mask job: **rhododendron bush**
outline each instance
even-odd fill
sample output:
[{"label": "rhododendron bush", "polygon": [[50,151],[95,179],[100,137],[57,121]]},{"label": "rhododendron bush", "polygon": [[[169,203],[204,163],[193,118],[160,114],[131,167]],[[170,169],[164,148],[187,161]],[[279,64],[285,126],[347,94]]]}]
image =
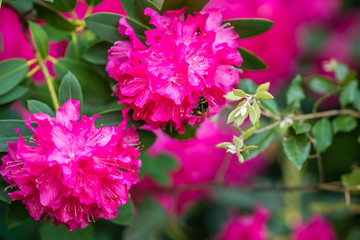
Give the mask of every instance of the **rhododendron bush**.
[{"label": "rhododendron bush", "polygon": [[353,240],[360,239],[359,223],[360,155],[360,129],[358,125],[360,117],[359,56],[359,4],[353,0],[307,1],[258,0],[254,1],[207,0],[0,0],[0,239],[7,239],[230,239],[258,240],[273,239],[344,239]]}]

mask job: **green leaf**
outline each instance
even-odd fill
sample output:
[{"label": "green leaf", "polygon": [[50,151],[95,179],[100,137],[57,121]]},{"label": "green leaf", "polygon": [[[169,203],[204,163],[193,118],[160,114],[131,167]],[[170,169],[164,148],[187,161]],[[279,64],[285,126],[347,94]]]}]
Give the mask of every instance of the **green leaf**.
[{"label": "green leaf", "polygon": [[32,9],[33,7],[33,0],[10,0],[12,1],[8,1],[6,2],[10,2],[11,5],[21,12],[26,12]]},{"label": "green leaf", "polygon": [[96,13],[98,14],[93,14],[85,19],[86,24],[88,28],[96,34],[99,38],[108,42],[113,43],[120,40],[128,40],[128,38],[119,34],[118,29],[120,17],[121,18],[125,16],[109,13]]},{"label": "green leaf", "polygon": [[249,79],[243,79],[240,81],[240,85],[239,89],[240,88],[244,91],[249,94],[255,94],[258,86],[257,87],[257,83],[256,85],[253,80]]},{"label": "green leaf", "polygon": [[31,114],[39,113],[43,113],[47,114],[52,117],[54,118],[55,116],[55,114],[53,110],[46,104],[40,101],[36,100],[29,100],[27,101],[28,109],[29,109]]},{"label": "green leaf", "polygon": [[161,7],[161,11],[159,12],[163,13],[168,10],[177,10],[181,9],[185,6],[189,8],[186,10],[186,14],[193,14],[194,12],[198,12],[202,10],[209,1],[210,0],[195,0],[197,1],[191,0],[164,0],[162,5]]},{"label": "green leaf", "polygon": [[230,23],[232,27],[233,26],[235,31],[239,34],[240,39],[248,38],[259,35],[267,31],[272,27],[274,23],[271,21],[264,19],[257,19],[253,18],[249,19],[243,18],[245,19],[236,19],[226,20],[222,23]]},{"label": "green leaf", "polygon": [[276,99],[268,99],[270,100],[263,101],[261,100],[260,102],[261,106],[262,106],[274,114],[279,114],[280,112],[279,107],[275,100]]},{"label": "green leaf", "polygon": [[61,12],[69,12],[75,8],[77,1],[78,0],[55,0],[52,2],[42,0],[46,3],[46,4],[52,8],[57,10]]},{"label": "green leaf", "polygon": [[[343,186],[348,187],[352,187],[360,185],[360,169],[358,168],[352,172],[347,174],[343,174],[341,177],[341,181],[343,185]],[[358,190],[357,192],[359,192]]]},{"label": "green leaf", "polygon": [[337,116],[332,122],[333,130],[334,133],[341,132],[350,132],[356,128],[357,126],[357,122],[356,118],[350,116],[344,115],[339,115],[341,116]]},{"label": "green leaf", "polygon": [[357,90],[355,96],[353,103],[355,108],[360,112],[360,90]]},{"label": "green leaf", "polygon": [[308,85],[309,89],[317,93],[327,93],[334,90],[337,87],[335,83],[329,78],[325,76],[321,76],[317,75],[316,76],[312,76]]},{"label": "green leaf", "polygon": [[59,104],[62,105],[69,99],[78,100],[80,101],[80,105],[83,101],[83,98],[80,84],[75,76],[70,72],[68,72],[63,78],[60,85],[59,90],[58,98],[59,100]]},{"label": "green leaf", "polygon": [[265,100],[263,101],[269,100],[274,98],[269,92],[265,91],[260,91],[262,92],[258,92],[256,95],[256,98],[260,100]]},{"label": "green leaf", "polygon": [[78,60],[66,58],[62,58],[57,61],[54,66],[55,71],[60,78],[63,78],[69,71],[73,73],[77,78],[81,86],[85,99],[91,99],[95,101],[104,101],[109,99],[111,94],[111,89],[107,82],[103,78],[94,68],[92,65],[83,62]]},{"label": "green leaf", "polygon": [[141,21],[140,19],[135,12],[134,7],[134,0],[120,0],[121,4],[123,7],[128,16],[133,19],[137,21]]},{"label": "green leaf", "polygon": [[159,234],[166,228],[169,223],[168,219],[167,214],[163,208],[154,200],[147,199],[138,204],[138,213],[135,217],[133,223],[129,227],[125,229],[124,239],[129,240],[145,240],[143,239],[151,240],[155,240],[160,238]]},{"label": "green leaf", "polygon": [[[91,31],[86,31],[88,32],[84,32],[83,36],[80,36],[74,40],[69,42],[69,43],[66,50],[65,56],[68,58],[77,59],[79,60],[85,52],[87,48],[91,45],[96,37]],[[93,36],[89,39],[88,37],[83,37],[87,35],[91,35]],[[104,57],[107,57],[107,53],[106,54],[105,52]]]},{"label": "green leaf", "polygon": [[245,159],[247,160],[251,159],[255,157],[260,153],[266,149],[270,143],[274,136],[276,131],[274,130],[276,129],[272,129],[253,135],[246,140],[246,144],[249,145],[254,145],[259,147],[253,150],[248,154],[243,154]]},{"label": "green leaf", "polygon": [[259,85],[256,91],[256,93],[258,93],[264,91],[268,91],[270,86],[270,82],[266,82],[266,83]]},{"label": "green leaf", "polygon": [[3,95],[0,96],[0,105],[3,104],[5,104],[16,100],[20,98],[27,92],[27,88],[22,86],[17,86],[11,90]]},{"label": "green leaf", "polygon": [[13,201],[8,207],[6,214],[6,223],[8,228],[10,229],[20,225],[26,221],[28,219],[30,215],[29,215],[28,211],[22,203],[21,201]]},{"label": "green leaf", "polygon": [[123,119],[123,117],[121,109],[113,109],[97,114],[101,116],[95,120],[95,125],[96,127],[100,127],[101,125],[106,126],[119,126]]},{"label": "green leaf", "polygon": [[354,103],[357,97],[356,97],[358,89],[358,81],[355,79],[354,79],[344,87],[340,94],[340,98],[339,100],[342,107],[344,107],[349,104],[352,103]]},{"label": "green leaf", "polygon": [[335,70],[334,72],[336,77],[339,81],[340,83],[344,83],[347,77],[350,72],[350,71],[349,67],[342,63],[338,61],[336,61],[335,66]]},{"label": "green leaf", "polygon": [[157,157],[153,158],[144,152],[141,155],[142,164],[141,169],[141,173],[140,171],[141,176],[148,176],[160,185],[164,186],[168,186],[172,184],[171,183],[170,171],[176,169],[178,166],[177,162],[171,157],[167,155],[158,155]]},{"label": "green leaf", "polygon": [[326,118],[325,118],[318,120],[314,125],[312,129],[312,133],[315,140],[315,145],[318,153],[322,153],[323,152],[331,145],[333,136],[332,131],[330,120]]},{"label": "green leaf", "polygon": [[308,156],[310,148],[310,143],[308,139],[305,134],[300,134],[298,135],[293,135],[287,138],[284,138],[283,143],[284,151],[286,155],[290,160],[297,168],[300,171]]},{"label": "green leaf", "polygon": [[112,45],[111,44],[107,42],[102,41],[97,43],[96,43],[91,46],[85,50],[84,55],[83,53],[82,58],[91,63],[103,65],[107,64],[108,60],[107,53],[110,48]]},{"label": "green leaf", "polygon": [[185,126],[185,131],[183,134],[179,134],[175,129],[170,129],[169,124],[167,124],[165,129],[163,129],[164,133],[165,133],[171,137],[172,138],[180,140],[184,140],[188,139],[193,138],[196,136],[196,131],[198,127],[199,126],[195,126],[197,125],[191,126],[191,125],[186,123]]},{"label": "green leaf", "polygon": [[86,0],[86,3],[91,6],[95,6],[98,5],[104,1],[105,0]]},{"label": "green leaf", "polygon": [[75,26],[73,24],[57,13],[50,9],[41,5],[42,4],[35,3],[34,5],[38,16],[42,19],[47,23],[52,26],[58,29],[66,31],[71,31],[75,30]]},{"label": "green leaf", "polygon": [[0,62],[0,96],[8,92],[14,88],[24,79],[29,68],[29,66],[26,61],[27,60],[14,58],[14,59],[5,60]]},{"label": "green leaf", "polygon": [[144,10],[147,8],[151,8],[159,12],[160,10],[154,3],[148,0],[132,0],[133,2],[134,11],[141,21],[142,22],[147,25],[151,25],[149,24],[150,20],[150,17],[145,15],[144,14]]},{"label": "green leaf", "polygon": [[305,94],[301,86],[302,78],[300,75],[297,75],[292,81],[286,93],[286,103],[289,105],[294,103],[295,105],[295,107],[299,108],[301,105],[301,101],[305,98]]},{"label": "green leaf", "polygon": [[47,34],[43,28],[35,23],[31,21],[29,21],[29,26],[31,35],[36,46],[42,58],[47,58],[49,50],[49,40]]},{"label": "green leaf", "polygon": [[243,58],[243,62],[241,66],[241,69],[246,70],[262,70],[267,69],[267,67],[265,63],[257,56],[251,52],[242,48],[238,48],[238,50]]},{"label": "green leaf", "polygon": [[130,197],[128,201],[125,205],[118,207],[118,212],[119,212],[116,218],[109,220],[113,223],[122,226],[129,226],[133,222],[134,216],[134,210],[133,203],[131,198]]},{"label": "green leaf", "polygon": [[152,131],[140,129],[140,130],[137,131],[139,135],[140,145],[144,146],[143,152],[144,151],[151,147],[155,141],[156,140],[156,136]]},{"label": "green leaf", "polygon": [[77,240],[93,240],[94,238],[94,228],[92,224],[89,224],[86,228],[82,229],[77,229],[73,231],[70,231],[63,225],[56,226],[52,224],[47,223],[43,223],[40,227],[39,229],[40,237],[41,240],[62,240],[66,239]]},{"label": "green leaf", "polygon": [[24,139],[28,141],[32,136],[33,138],[33,132],[26,127],[25,122],[26,121],[19,120],[15,120],[8,119],[4,120],[0,120],[0,152],[7,152],[7,142],[17,142],[19,137],[18,133],[13,129],[17,127],[20,131]]},{"label": "green leaf", "polygon": [[307,123],[308,122],[302,121],[297,120],[293,122],[292,127],[295,130],[296,134],[300,134],[310,131],[311,127],[311,124]]},{"label": "green leaf", "polygon": [[5,190],[5,188],[9,185],[0,179],[0,200],[2,201],[10,204],[11,202],[10,198],[9,198],[8,194]]},{"label": "green leaf", "polygon": [[50,41],[57,42],[64,40],[69,40],[71,37],[71,33],[67,31],[60,30],[56,28],[49,25],[43,25],[42,28],[44,29],[48,36]]}]

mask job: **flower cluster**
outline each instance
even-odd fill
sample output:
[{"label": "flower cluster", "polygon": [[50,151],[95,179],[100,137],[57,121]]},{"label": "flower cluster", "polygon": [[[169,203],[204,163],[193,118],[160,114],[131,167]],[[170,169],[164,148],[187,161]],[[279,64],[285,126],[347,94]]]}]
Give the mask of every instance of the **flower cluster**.
[{"label": "flower cluster", "polygon": [[[62,223],[71,230],[86,227],[90,221],[94,221],[99,218],[112,219],[118,214],[118,206],[127,203],[131,186],[138,181],[137,173],[141,162],[138,158],[140,153],[134,146],[138,144],[138,137],[134,127],[126,129],[127,118],[125,110],[123,122],[117,127],[107,127],[95,128],[94,121],[98,116],[88,117],[84,115],[80,122],[79,101],[69,99],[57,112],[55,119],[46,114],[36,112],[26,123],[28,128],[34,132],[33,144],[27,144],[19,132],[19,139],[17,143],[8,143],[8,154],[1,159],[3,163],[0,167],[0,172],[6,182],[16,190],[8,194],[12,200],[21,200],[26,206],[31,216],[38,221],[43,216],[49,215],[54,218],[54,224]],[[32,127],[31,122],[37,122],[37,128]]]},{"label": "flower cluster", "polygon": [[225,103],[223,96],[239,78],[239,73],[233,65],[240,67],[243,59],[237,49],[239,45],[239,36],[228,24],[221,25],[221,15],[217,9],[206,9],[184,18],[186,7],[180,10],[168,11],[161,16],[154,9],[147,8],[144,13],[151,18],[150,23],[156,27],[146,32],[146,47],[136,35],[133,28],[127,23],[126,18],[120,18],[119,33],[129,37],[130,41],[117,41],[109,51],[109,60],[106,68],[110,76],[117,81],[115,92],[119,102],[134,107],[134,119],[143,119],[151,126],[155,128],[164,127],[168,122],[180,132],[184,131],[184,122],[192,124],[200,120],[198,116],[193,116],[192,111],[202,96],[209,102],[211,115],[218,111],[217,107]]}]

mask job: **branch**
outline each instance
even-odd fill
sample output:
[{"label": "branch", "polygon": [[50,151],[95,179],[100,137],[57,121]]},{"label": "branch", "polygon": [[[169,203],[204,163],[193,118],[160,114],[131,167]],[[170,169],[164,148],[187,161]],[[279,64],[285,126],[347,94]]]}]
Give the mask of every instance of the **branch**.
[{"label": "branch", "polygon": [[307,114],[295,115],[290,118],[293,120],[302,120],[319,118],[335,116],[340,115],[348,115],[360,119],[360,112],[348,109],[339,109],[337,110],[331,110],[322,112]]}]

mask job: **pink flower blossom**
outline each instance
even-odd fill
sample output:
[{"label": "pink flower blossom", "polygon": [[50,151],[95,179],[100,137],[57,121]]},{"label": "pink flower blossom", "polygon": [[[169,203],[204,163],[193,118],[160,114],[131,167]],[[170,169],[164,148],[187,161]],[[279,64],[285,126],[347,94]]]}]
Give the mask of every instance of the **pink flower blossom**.
[{"label": "pink flower blossom", "polygon": [[[19,139],[17,143],[8,143],[8,154],[1,159],[3,163],[0,167],[0,173],[15,191],[8,194],[12,200],[21,200],[26,206],[30,214],[35,220],[39,220],[44,215],[48,215],[54,218],[55,225],[62,223],[71,230],[86,227],[90,221],[94,221],[99,218],[112,219],[118,214],[117,208],[128,201],[130,187],[138,181],[137,173],[141,163],[137,158],[141,154],[134,146],[139,141],[134,127],[125,130],[127,119],[125,110],[123,122],[119,126],[95,128],[94,122],[98,115],[89,118],[84,115],[79,122],[80,113],[78,109],[80,102],[70,99],[60,107],[54,119],[44,113],[35,113],[26,123],[27,127],[35,133],[31,145],[27,144],[19,132]],[[37,122],[37,128],[32,127],[31,122]]]},{"label": "pink flower blossom", "polygon": [[336,239],[334,231],[332,227],[328,221],[321,216],[320,215],[316,215],[311,218],[309,222],[305,223],[302,223],[296,226],[293,235],[292,239],[295,240],[316,240],[320,239],[323,240],[334,240]]},{"label": "pink flower blossom", "polygon": [[167,121],[181,132],[184,131],[184,122],[192,124],[200,120],[198,116],[191,116],[192,110],[202,94],[210,103],[210,114],[214,114],[219,111],[218,107],[225,103],[225,99],[222,97],[239,78],[239,73],[232,65],[241,66],[242,59],[236,48],[238,44],[238,35],[226,25],[221,25],[221,15],[217,9],[209,9],[194,13],[194,16],[190,15],[185,20],[184,15],[186,8],[180,10],[168,11],[161,16],[155,11],[149,8],[143,12],[151,18],[150,22],[155,28],[145,32],[147,48],[139,39],[123,17],[119,23],[119,34],[129,37],[130,41],[117,41],[109,51],[109,60],[106,68],[110,76],[117,81],[115,92],[119,102],[134,108],[134,119],[143,119],[154,128],[165,127]]},{"label": "pink flower blossom", "polygon": [[219,240],[266,240],[267,238],[267,232],[266,222],[268,218],[269,214],[267,209],[263,208],[258,208],[253,216],[241,216],[233,218],[226,222],[223,227],[223,231],[220,235]]}]

